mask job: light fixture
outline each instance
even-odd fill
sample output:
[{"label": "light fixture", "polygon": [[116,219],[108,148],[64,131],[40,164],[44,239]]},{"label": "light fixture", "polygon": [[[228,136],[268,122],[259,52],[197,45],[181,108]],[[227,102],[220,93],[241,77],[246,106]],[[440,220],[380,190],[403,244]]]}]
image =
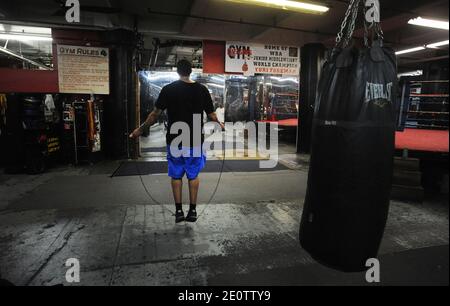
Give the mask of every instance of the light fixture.
[{"label": "light fixture", "polygon": [[449,30],[449,22],[447,21],[443,21],[428,19],[427,19],[419,17],[417,18],[408,20],[408,24],[420,26],[433,28],[438,29]]},{"label": "light fixture", "polygon": [[397,50],[396,55],[400,55],[410,53],[416,52],[428,49],[436,49],[436,48],[444,46],[449,45],[449,40],[444,41],[426,45],[409,49],[398,51]]},{"label": "light fixture", "polygon": [[226,0],[226,1],[246,4],[250,4],[280,9],[300,12],[305,13],[321,14],[325,13],[329,11],[329,7],[309,2],[303,2],[288,0]]},{"label": "light fixture", "polygon": [[449,40],[444,41],[440,42],[427,45],[426,48],[436,48],[444,46],[449,45]]},{"label": "light fixture", "polygon": [[51,37],[43,36],[27,35],[13,34],[8,34],[0,33],[0,39],[5,40],[12,40],[25,42],[32,41],[52,41],[52,39]]},{"label": "light fixture", "polygon": [[396,55],[400,55],[404,54],[411,53],[427,49],[423,46],[420,47],[417,47],[409,49],[398,51],[397,50]]},{"label": "light fixture", "polygon": [[423,70],[415,70],[417,71],[412,71],[400,73],[398,74],[398,78],[406,76],[419,76],[423,75]]}]

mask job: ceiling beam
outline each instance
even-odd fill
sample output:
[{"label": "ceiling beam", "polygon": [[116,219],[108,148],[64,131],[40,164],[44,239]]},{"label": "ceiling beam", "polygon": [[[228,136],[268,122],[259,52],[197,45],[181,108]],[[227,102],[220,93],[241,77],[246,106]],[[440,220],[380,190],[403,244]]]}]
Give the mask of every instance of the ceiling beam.
[{"label": "ceiling beam", "polygon": [[[193,14],[194,10],[197,8],[202,6],[202,4],[197,0],[190,0],[190,2],[186,11],[187,16],[188,15]],[[185,33],[188,26],[189,21],[189,17],[185,17],[185,18],[181,27],[180,32],[181,33]]]},{"label": "ceiling beam", "polygon": [[[289,14],[285,14],[285,15],[278,19],[277,16],[273,16],[273,21],[272,25],[275,27],[277,27],[279,26],[289,19],[292,16]],[[252,40],[257,40],[258,38],[263,36],[273,29],[274,28],[263,28],[252,34]]]},{"label": "ceiling beam", "polygon": [[427,58],[423,58],[415,60],[400,60],[400,64],[405,65],[409,64],[413,64],[429,62],[438,61],[442,60],[449,59],[449,55],[445,55],[443,56],[439,56]]},{"label": "ceiling beam", "polygon": [[[407,26],[407,22],[413,17],[421,16],[420,11],[432,8],[438,5],[444,4],[449,0],[441,1],[443,0],[431,1],[421,1],[407,0],[410,2],[409,9],[399,9],[385,5],[381,2],[382,16],[383,20],[381,22],[381,26],[386,35],[384,36],[389,36],[390,31],[393,33],[399,30],[399,28]],[[408,46],[408,44],[400,40],[390,41],[385,38],[385,42],[393,45],[400,46]],[[360,28],[354,30],[354,36],[357,37],[362,38],[364,34],[364,30],[361,26]],[[324,44],[329,45],[334,44],[334,40],[328,39],[323,41]],[[331,0],[331,1],[348,4],[349,1],[345,0]],[[393,1],[396,3],[391,5],[397,5],[397,1]],[[387,3],[391,0],[386,0]]]},{"label": "ceiling beam", "polygon": [[261,27],[266,28],[270,28],[282,30],[321,35],[322,36],[331,36],[335,33],[330,33],[304,29],[288,27],[278,26],[274,26],[269,24],[265,24],[253,22],[248,22],[241,20],[237,20],[217,18],[191,14],[182,14],[169,12],[148,10],[149,14],[156,15],[178,17],[189,18],[207,21],[235,24],[253,26]]}]

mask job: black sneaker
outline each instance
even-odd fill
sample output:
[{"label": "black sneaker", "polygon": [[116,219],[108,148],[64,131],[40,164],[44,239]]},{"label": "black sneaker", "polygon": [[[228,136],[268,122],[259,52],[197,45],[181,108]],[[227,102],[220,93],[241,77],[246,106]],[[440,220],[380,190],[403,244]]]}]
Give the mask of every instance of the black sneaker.
[{"label": "black sneaker", "polygon": [[177,210],[175,216],[175,222],[178,223],[185,221],[185,219],[184,212],[181,210]]},{"label": "black sneaker", "polygon": [[186,221],[189,222],[196,222],[197,220],[197,214],[196,210],[192,210],[194,209],[190,210],[189,211],[186,217]]}]

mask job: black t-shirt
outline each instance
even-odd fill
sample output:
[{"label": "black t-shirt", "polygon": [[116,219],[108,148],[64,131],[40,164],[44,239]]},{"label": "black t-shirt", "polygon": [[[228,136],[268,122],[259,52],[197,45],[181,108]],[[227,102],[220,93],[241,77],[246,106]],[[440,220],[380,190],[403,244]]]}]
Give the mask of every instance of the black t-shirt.
[{"label": "black t-shirt", "polygon": [[[214,112],[214,106],[208,89],[204,86],[196,82],[194,83],[187,83],[180,80],[163,87],[155,105],[158,109],[165,110],[167,109],[168,121],[168,127],[166,139],[168,144],[171,144],[172,140],[182,133],[180,131],[176,134],[170,134],[170,129],[175,122],[183,122],[190,126],[190,142],[189,147],[194,147],[194,133],[199,132],[194,130],[193,117],[195,113],[202,120],[195,126],[200,126],[200,139],[202,144],[204,140],[203,132],[203,112],[210,114]],[[188,144],[181,144],[187,148]]]}]

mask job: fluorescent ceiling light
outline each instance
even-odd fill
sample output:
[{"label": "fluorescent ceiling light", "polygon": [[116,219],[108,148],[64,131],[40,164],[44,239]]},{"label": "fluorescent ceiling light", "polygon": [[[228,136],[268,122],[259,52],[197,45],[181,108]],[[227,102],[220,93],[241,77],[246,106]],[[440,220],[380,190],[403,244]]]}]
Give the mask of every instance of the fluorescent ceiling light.
[{"label": "fluorescent ceiling light", "polygon": [[449,45],[449,40],[444,41],[440,42],[427,45],[426,48],[437,48],[443,46]]},{"label": "fluorescent ceiling light", "polygon": [[417,71],[412,71],[408,72],[400,73],[398,75],[399,78],[405,76],[419,76],[423,75],[423,70],[415,70]]},{"label": "fluorescent ceiling light", "polygon": [[26,26],[18,25],[4,24],[0,24],[0,33],[17,34],[38,35],[47,36],[51,36],[52,30],[51,32],[51,28],[35,27]]},{"label": "fluorescent ceiling light", "polygon": [[403,50],[399,51],[398,52],[397,50],[396,55],[400,55],[410,53],[419,51],[427,49],[423,46],[419,47]]},{"label": "fluorescent ceiling light", "polygon": [[419,17],[414,19],[409,20],[408,24],[409,24],[426,27],[434,28],[438,29],[449,30],[449,22],[447,21],[441,21],[429,19]]},{"label": "fluorescent ceiling light", "polygon": [[410,53],[416,52],[428,49],[436,49],[436,48],[444,46],[449,45],[449,40],[444,41],[422,46],[404,50],[398,51],[397,50],[396,55],[400,55]]},{"label": "fluorescent ceiling light", "polygon": [[0,39],[5,40],[13,40],[26,42],[31,41],[52,41],[52,39],[51,37],[39,36],[29,35],[25,35],[5,34],[1,34],[0,32]]},{"label": "fluorescent ceiling light", "polygon": [[296,11],[306,13],[312,13],[321,14],[325,13],[329,11],[328,7],[322,5],[305,2],[301,2],[289,0],[226,0],[226,1],[246,4],[250,4],[268,7],[286,10]]}]

